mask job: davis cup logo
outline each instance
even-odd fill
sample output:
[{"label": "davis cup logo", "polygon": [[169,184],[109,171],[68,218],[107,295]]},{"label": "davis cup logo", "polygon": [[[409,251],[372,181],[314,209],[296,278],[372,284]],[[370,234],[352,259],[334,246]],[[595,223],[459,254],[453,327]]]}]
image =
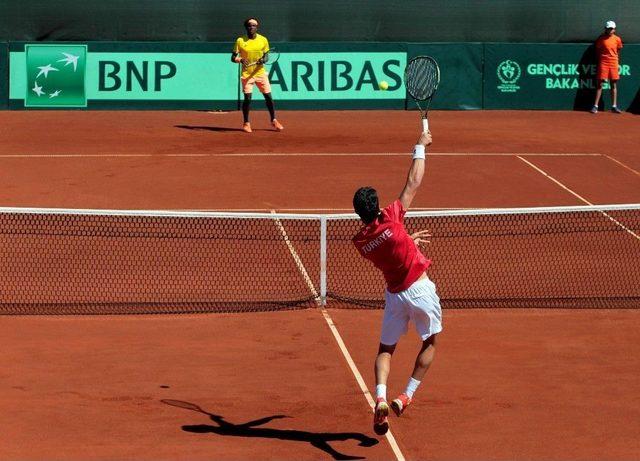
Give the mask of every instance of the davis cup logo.
[{"label": "davis cup logo", "polygon": [[86,107],[85,77],[87,49],[86,45],[26,45],[27,93],[25,100],[25,106],[30,107]]},{"label": "davis cup logo", "polygon": [[516,92],[520,87],[516,84],[521,75],[521,68],[517,62],[512,60],[505,60],[500,63],[497,68],[497,76],[501,83],[497,88],[503,92]]}]

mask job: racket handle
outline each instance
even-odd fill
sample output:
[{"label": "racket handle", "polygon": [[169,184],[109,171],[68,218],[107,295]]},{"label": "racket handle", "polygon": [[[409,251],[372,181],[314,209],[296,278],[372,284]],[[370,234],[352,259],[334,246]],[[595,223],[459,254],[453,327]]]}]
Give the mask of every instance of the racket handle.
[{"label": "racket handle", "polygon": [[427,118],[423,118],[422,121],[423,128],[423,132],[428,132],[429,130],[429,125],[428,120]]}]

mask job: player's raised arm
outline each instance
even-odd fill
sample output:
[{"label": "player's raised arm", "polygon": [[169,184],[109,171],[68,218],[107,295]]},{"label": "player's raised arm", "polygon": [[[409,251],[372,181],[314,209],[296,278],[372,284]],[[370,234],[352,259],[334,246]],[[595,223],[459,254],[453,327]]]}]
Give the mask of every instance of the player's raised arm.
[{"label": "player's raised arm", "polygon": [[421,184],[424,175],[425,163],[425,155],[426,147],[432,143],[432,138],[430,132],[423,132],[418,139],[414,150],[412,163],[408,175],[406,183],[401,193],[399,198],[404,209],[408,210]]}]

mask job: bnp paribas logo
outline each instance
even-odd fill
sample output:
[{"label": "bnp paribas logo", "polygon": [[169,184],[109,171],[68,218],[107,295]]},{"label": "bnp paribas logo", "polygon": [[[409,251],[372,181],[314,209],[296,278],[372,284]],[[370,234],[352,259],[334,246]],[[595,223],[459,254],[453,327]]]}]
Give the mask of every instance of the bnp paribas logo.
[{"label": "bnp paribas logo", "polygon": [[26,45],[27,93],[25,100],[25,106],[30,107],[86,107],[87,103],[85,87],[85,76],[87,49],[86,45]]}]

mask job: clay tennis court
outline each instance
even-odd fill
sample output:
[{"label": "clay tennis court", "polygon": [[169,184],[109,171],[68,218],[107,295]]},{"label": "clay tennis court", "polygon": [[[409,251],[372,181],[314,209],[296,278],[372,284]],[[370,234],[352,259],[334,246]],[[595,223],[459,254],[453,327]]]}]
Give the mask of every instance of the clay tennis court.
[{"label": "clay tennis court", "polygon": [[[640,364],[636,335],[640,322],[639,309],[446,309],[436,359],[409,412],[391,420],[391,438],[374,436],[366,388],[373,389],[372,371],[382,314],[381,310],[312,309],[249,313],[121,316],[0,316],[2,338],[0,422],[5,429],[0,457],[14,459],[634,459],[640,449],[640,385],[636,377]],[[411,148],[420,126],[415,113],[382,111],[282,112],[279,117],[286,127],[283,133],[270,132],[264,113],[255,113],[253,135],[240,132],[238,112],[0,112],[3,140],[0,149],[0,204],[7,207],[349,213],[354,189],[362,185],[375,185],[384,203],[394,200],[404,183]],[[413,204],[417,209],[560,206],[640,203],[640,163],[637,118],[631,115],[513,111],[467,111],[430,113],[434,144],[429,154],[424,184]],[[389,386],[392,396],[403,388],[418,344],[412,331],[396,350]]]}]

